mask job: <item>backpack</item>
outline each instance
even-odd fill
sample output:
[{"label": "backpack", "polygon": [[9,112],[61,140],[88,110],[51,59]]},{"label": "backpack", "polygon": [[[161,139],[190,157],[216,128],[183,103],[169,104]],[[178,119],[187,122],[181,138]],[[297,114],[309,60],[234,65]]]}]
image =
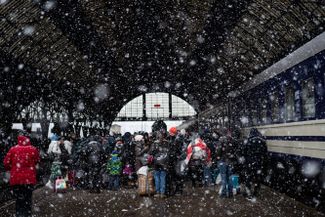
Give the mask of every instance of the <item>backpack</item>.
[{"label": "backpack", "polygon": [[155,164],[159,166],[163,166],[167,163],[169,158],[168,153],[168,148],[166,147],[162,144],[157,143],[153,145],[157,146],[155,147],[156,151],[155,149],[156,154],[155,152],[154,157]]},{"label": "backpack", "polygon": [[205,150],[200,147],[196,144],[192,145],[192,159],[195,160],[205,160],[207,158],[207,154]]}]

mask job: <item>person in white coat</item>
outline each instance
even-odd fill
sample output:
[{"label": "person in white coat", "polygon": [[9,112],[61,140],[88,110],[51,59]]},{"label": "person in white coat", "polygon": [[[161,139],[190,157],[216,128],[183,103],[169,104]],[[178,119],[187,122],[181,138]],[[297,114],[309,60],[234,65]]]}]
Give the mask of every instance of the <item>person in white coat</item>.
[{"label": "person in white coat", "polygon": [[57,176],[63,176],[66,174],[67,170],[67,165],[69,157],[71,153],[72,145],[72,143],[68,141],[58,137],[58,140],[52,140],[49,146],[47,153],[53,160],[51,168],[51,175],[49,180],[47,184],[46,185],[47,187],[52,188],[55,180]]}]

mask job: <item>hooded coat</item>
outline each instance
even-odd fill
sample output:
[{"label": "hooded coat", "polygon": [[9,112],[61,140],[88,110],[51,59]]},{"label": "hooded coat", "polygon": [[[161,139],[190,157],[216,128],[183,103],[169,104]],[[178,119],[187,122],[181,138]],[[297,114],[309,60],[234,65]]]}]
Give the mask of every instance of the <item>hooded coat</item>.
[{"label": "hooded coat", "polygon": [[82,154],[84,155],[84,158],[88,165],[101,165],[102,163],[103,158],[104,154],[104,151],[101,144],[97,141],[93,139],[84,147]]},{"label": "hooded coat", "polygon": [[175,167],[175,165],[178,161],[183,160],[186,150],[184,149],[188,146],[184,147],[184,137],[181,135],[177,135],[175,136],[169,136],[168,140],[169,144],[169,149],[168,153],[169,157],[169,169],[174,169]]},{"label": "hooded coat", "polygon": [[246,167],[249,167],[246,169],[258,171],[257,170],[265,169],[267,160],[267,151],[268,153],[266,142],[262,135],[257,129],[253,128],[254,129],[251,129],[247,143],[244,144],[242,153],[245,159],[245,163]]},{"label": "hooded coat", "polygon": [[6,170],[10,170],[10,186],[19,185],[35,185],[37,181],[36,180],[36,164],[40,161],[39,151],[35,147],[31,145],[30,139],[24,136],[18,136],[18,144],[11,148],[4,159],[4,166]]},{"label": "hooded coat", "polygon": [[237,141],[233,140],[231,137],[227,137],[223,136],[219,138],[219,143],[217,148],[216,149],[216,156],[217,160],[220,160],[228,163],[229,164],[235,165],[237,160],[237,150],[238,146]]},{"label": "hooded coat", "polygon": [[128,162],[129,163],[132,165],[134,165],[135,159],[135,146],[133,142],[132,141],[132,137],[131,133],[127,132],[128,133],[125,133],[123,137],[124,145],[123,162],[126,163]]}]

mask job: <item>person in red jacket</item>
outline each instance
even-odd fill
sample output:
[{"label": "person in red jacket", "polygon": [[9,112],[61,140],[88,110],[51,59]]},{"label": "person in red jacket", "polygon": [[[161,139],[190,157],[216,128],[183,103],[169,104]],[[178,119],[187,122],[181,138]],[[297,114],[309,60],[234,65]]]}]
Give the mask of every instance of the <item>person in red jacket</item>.
[{"label": "person in red jacket", "polygon": [[189,144],[187,148],[187,156],[185,160],[185,163],[189,165],[189,172],[192,183],[192,186],[195,187],[196,185],[196,181],[202,182],[203,178],[203,168],[206,166],[210,167],[211,165],[211,152],[207,145],[205,143],[201,138],[197,138]]},{"label": "person in red jacket", "polygon": [[36,165],[39,161],[40,158],[38,150],[33,146],[32,146],[29,138],[25,136],[20,135],[18,138],[18,144],[10,149],[4,159],[4,166],[6,170],[10,170],[10,186],[12,186],[14,194],[16,198],[16,217],[25,216],[31,216],[32,208],[32,195],[33,187],[36,183]]}]

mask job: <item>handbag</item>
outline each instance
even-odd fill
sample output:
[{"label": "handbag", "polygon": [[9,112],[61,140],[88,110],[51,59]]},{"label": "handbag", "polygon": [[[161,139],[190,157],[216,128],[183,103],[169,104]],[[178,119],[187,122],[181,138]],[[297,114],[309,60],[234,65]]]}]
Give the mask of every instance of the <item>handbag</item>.
[{"label": "handbag", "polygon": [[220,185],[222,181],[221,179],[221,175],[220,172],[217,176],[215,183],[216,185]]}]

